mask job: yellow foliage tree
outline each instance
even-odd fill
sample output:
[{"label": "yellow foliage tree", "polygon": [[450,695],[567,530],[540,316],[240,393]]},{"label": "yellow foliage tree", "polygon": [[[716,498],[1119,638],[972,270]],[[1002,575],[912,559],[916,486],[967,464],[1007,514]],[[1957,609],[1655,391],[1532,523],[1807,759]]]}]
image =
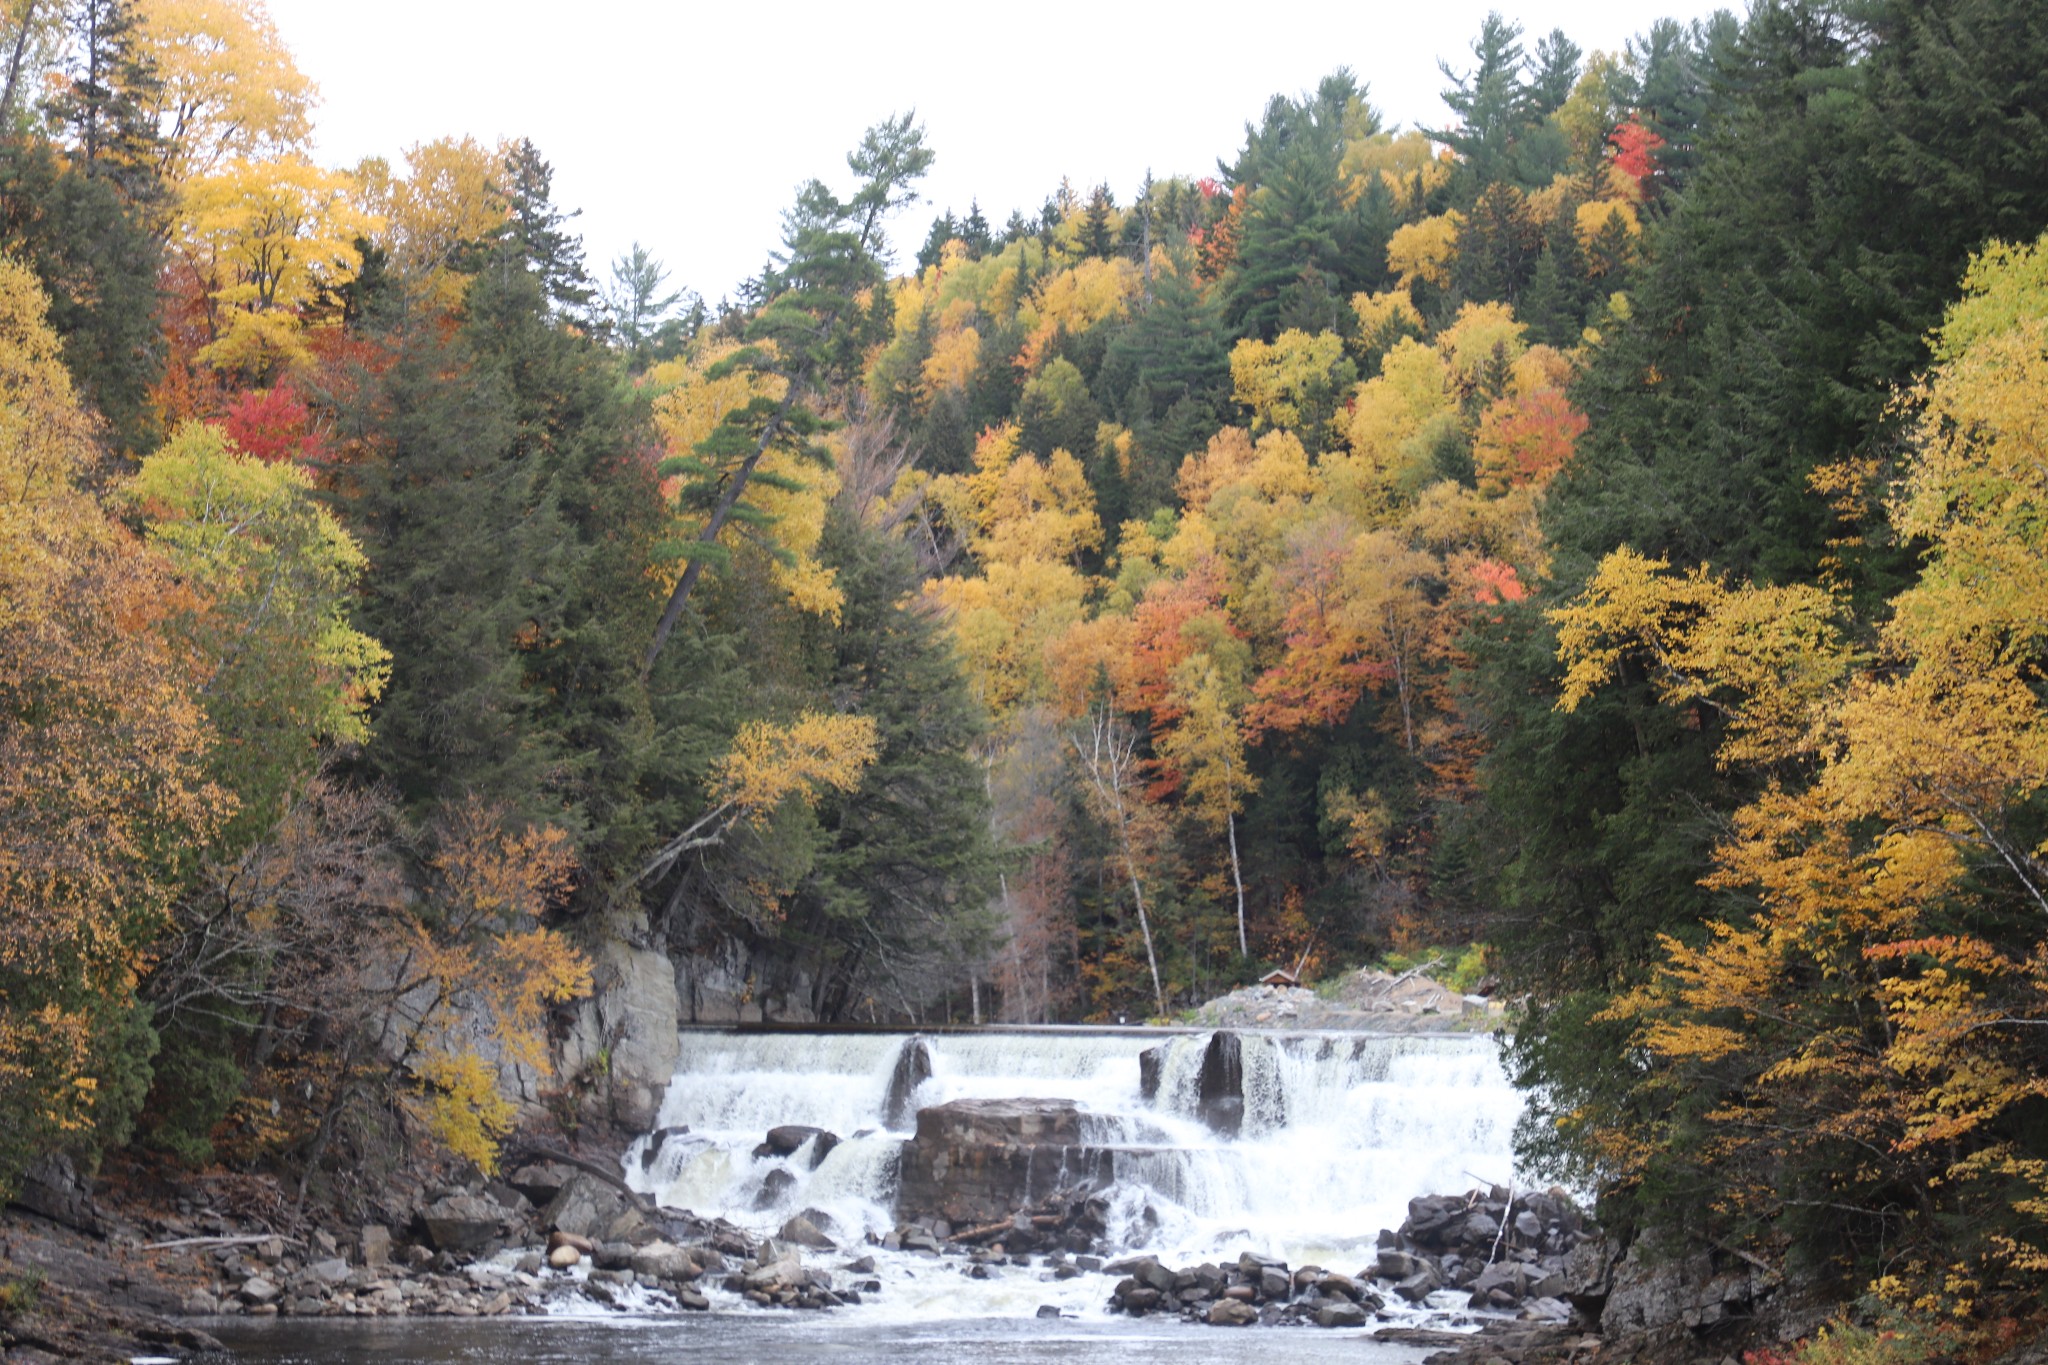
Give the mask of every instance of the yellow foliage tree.
[{"label": "yellow foliage tree", "polygon": [[1405,287],[1420,280],[1441,288],[1449,286],[1451,262],[1455,256],[1459,230],[1463,224],[1463,216],[1453,210],[1398,227],[1388,240],[1388,267]]},{"label": "yellow foliage tree", "polygon": [[91,423],[74,396],[35,276],[17,262],[0,257],[0,1189],[11,1188],[26,1162],[62,1144],[94,1149],[95,1134],[118,1142],[139,1098],[127,1076],[140,1064],[128,1043],[137,981],[195,850],[206,845],[233,809],[233,800],[205,777],[212,732],[160,629],[164,612],[182,599],[182,589],[161,560],[109,519],[81,484],[96,460]]},{"label": "yellow foliage tree", "polygon": [[1673,1155],[1662,1145],[1682,1126],[1729,1195],[1725,1211],[1766,1225],[1791,1211],[1848,1210],[1809,1235],[1809,1254],[1863,1261],[1878,1292],[1920,1311],[1968,1314],[1997,1299],[2031,1295],[2048,1269],[2048,1173],[2035,1136],[2048,1077],[2048,847],[2038,835],[2048,788],[2048,711],[2039,686],[2048,647],[2040,606],[2048,594],[2048,238],[2026,248],[1995,247],[1978,260],[1936,341],[1937,370],[1913,396],[1918,435],[1890,511],[1894,526],[1930,545],[1921,580],[1896,598],[1868,662],[1850,655],[1819,589],[1730,588],[1626,554],[1609,557],[1586,598],[1558,615],[1568,706],[1606,682],[1625,657],[1643,659],[1670,701],[1712,705],[1728,716],[1722,762],[1757,766],[1777,779],[1739,814],[1707,884],[1754,898],[1755,910],[1692,941],[1669,938],[1661,975],[1611,1008],[1655,1061],[1648,1114],[1587,1117],[1601,1149],[1625,1155],[1624,1178],[1644,1177]]},{"label": "yellow foliage tree", "polygon": [[174,186],[221,170],[234,160],[263,160],[303,151],[312,135],[311,110],[317,98],[317,88],[298,69],[260,0],[141,0],[137,5],[144,50],[158,77],[155,113],[164,148],[159,171]]},{"label": "yellow foliage tree", "polygon": [[198,358],[215,367],[261,377],[306,360],[303,310],[328,291],[354,278],[362,263],[356,241],[377,231],[380,220],[356,204],[356,182],[349,174],[321,169],[301,156],[259,162],[237,157],[185,185],[180,195],[176,233],[179,264],[206,302],[210,338]]},{"label": "yellow foliage tree", "polygon": [[460,305],[467,278],[458,269],[463,253],[488,239],[506,223],[510,210],[499,188],[506,148],[484,146],[471,137],[445,138],[414,145],[405,152],[407,176],[396,180],[382,161],[365,162],[356,172],[365,206],[383,221],[393,263],[403,280],[424,293],[430,307],[450,312]]}]

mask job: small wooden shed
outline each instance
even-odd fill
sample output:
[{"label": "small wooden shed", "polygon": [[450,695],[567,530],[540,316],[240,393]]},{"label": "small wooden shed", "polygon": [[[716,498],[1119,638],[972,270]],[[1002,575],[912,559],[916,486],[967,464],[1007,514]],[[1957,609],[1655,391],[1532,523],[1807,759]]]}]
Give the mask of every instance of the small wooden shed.
[{"label": "small wooden shed", "polygon": [[1275,987],[1299,987],[1299,980],[1295,973],[1281,968],[1277,968],[1260,977],[1260,984]]}]

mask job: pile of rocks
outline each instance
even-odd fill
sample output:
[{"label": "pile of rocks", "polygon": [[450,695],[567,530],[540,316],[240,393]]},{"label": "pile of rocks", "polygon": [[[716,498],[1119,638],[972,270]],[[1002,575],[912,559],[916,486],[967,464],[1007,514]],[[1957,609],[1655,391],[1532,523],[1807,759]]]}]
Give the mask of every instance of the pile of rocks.
[{"label": "pile of rocks", "polygon": [[1375,1276],[1391,1283],[1394,1294],[1415,1303],[1443,1289],[1464,1290],[1474,1309],[1525,1309],[1529,1316],[1561,1321],[1570,1315],[1565,1261],[1573,1249],[1594,1234],[1586,1219],[1562,1190],[1516,1193],[1498,1186],[1457,1195],[1422,1196],[1409,1201],[1409,1215],[1397,1232],[1382,1231]]},{"label": "pile of rocks", "polygon": [[1023,1205],[1012,1216],[957,1230],[943,1218],[914,1219],[898,1226],[883,1243],[885,1249],[925,1250],[935,1254],[949,1244],[986,1250],[998,1257],[1041,1251],[1088,1253],[1096,1250],[1107,1231],[1108,1202],[1091,1186],[1069,1186]]},{"label": "pile of rocks", "polygon": [[1323,984],[1319,989],[1258,984],[1213,999],[1194,1010],[1191,1022],[1202,1026],[1323,1029],[1354,1029],[1382,1032],[1482,1031],[1500,1026],[1504,1001],[1464,995],[1420,973],[1395,974],[1362,967]]},{"label": "pile of rocks", "polygon": [[1285,1262],[1246,1251],[1230,1266],[1207,1263],[1181,1270],[1170,1269],[1150,1255],[1107,1264],[1106,1273],[1123,1275],[1111,1295],[1110,1308],[1139,1316],[1160,1312],[1175,1313],[1187,1319],[1222,1326],[1311,1322],[1324,1327],[1362,1327],[1386,1302],[1364,1279],[1309,1266],[1291,1270]]},{"label": "pile of rocks", "polygon": [[1395,1299],[1419,1305],[1446,1291],[1456,1291],[1473,1310],[1515,1311],[1528,1320],[1561,1323],[1571,1319],[1566,1261],[1575,1247],[1597,1235],[1563,1191],[1515,1193],[1495,1187],[1459,1195],[1425,1196],[1410,1200],[1408,1217],[1398,1231],[1382,1230],[1375,1262],[1350,1276],[1310,1265],[1291,1270],[1284,1262],[1247,1251],[1232,1265],[1205,1264],[1175,1271],[1149,1255],[1113,1262],[1105,1271],[1124,1276],[1111,1294],[1111,1309],[1139,1315],[1165,1311],[1220,1326],[1309,1321],[1325,1327],[1360,1326]]},{"label": "pile of rocks", "polygon": [[862,1257],[841,1266],[839,1276],[821,1267],[805,1265],[796,1248],[771,1242],[763,1246],[758,1255],[742,1261],[723,1282],[725,1288],[762,1307],[784,1307],[796,1309],[822,1309],[862,1303],[864,1294],[879,1293],[881,1283],[871,1277],[876,1265],[870,1257]]}]

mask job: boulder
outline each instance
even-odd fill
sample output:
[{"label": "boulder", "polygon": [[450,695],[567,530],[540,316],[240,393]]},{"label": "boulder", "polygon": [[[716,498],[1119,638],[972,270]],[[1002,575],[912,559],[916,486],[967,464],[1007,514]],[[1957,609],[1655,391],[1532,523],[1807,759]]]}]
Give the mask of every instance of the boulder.
[{"label": "boulder", "polygon": [[629,1259],[629,1268],[644,1279],[675,1281],[694,1280],[701,1273],[696,1261],[687,1250],[667,1241],[658,1241],[635,1249]]},{"label": "boulder", "polygon": [[919,1111],[915,1137],[903,1147],[897,1210],[900,1219],[941,1218],[963,1229],[1010,1222],[1016,1211],[1058,1188],[1089,1190],[1109,1183],[1113,1155],[1105,1149],[1082,1146],[1081,1112],[1071,1099],[1019,1098],[959,1100]]},{"label": "boulder", "polygon": [[261,1305],[273,1303],[279,1297],[280,1289],[276,1284],[264,1276],[258,1275],[245,1280],[237,1291],[237,1296],[245,1303],[251,1305]]},{"label": "boulder", "polygon": [[1317,1325],[1326,1328],[1353,1327],[1363,1326],[1369,1320],[1366,1310],[1357,1304],[1343,1300],[1331,1300],[1325,1302],[1317,1309],[1316,1318]]},{"label": "boulder", "polygon": [[367,1269],[381,1268],[389,1262],[393,1239],[388,1229],[380,1225],[365,1225],[361,1230],[359,1241],[361,1263]]},{"label": "boulder", "polygon": [[832,1250],[837,1246],[809,1217],[799,1214],[785,1221],[777,1235],[779,1240],[815,1250]]},{"label": "boulder", "polygon": [[582,1253],[577,1247],[565,1244],[552,1248],[547,1257],[547,1264],[554,1269],[567,1269],[575,1266],[582,1260]]},{"label": "boulder", "polygon": [[932,1074],[932,1064],[928,1046],[924,1038],[914,1036],[906,1041],[899,1052],[885,1096],[883,1111],[885,1125],[892,1131],[903,1131],[911,1128],[916,1120],[915,1093]]},{"label": "boulder", "polygon": [[1235,1298],[1224,1298],[1212,1303],[1205,1314],[1208,1324],[1222,1326],[1246,1326],[1258,1320],[1258,1311],[1249,1304]]},{"label": "boulder", "polygon": [[538,1161],[521,1166],[508,1177],[508,1183],[538,1207],[550,1203],[575,1173],[575,1168],[552,1161]]},{"label": "boulder", "polygon": [[623,1241],[606,1241],[600,1243],[595,1251],[589,1255],[594,1267],[599,1270],[614,1271],[631,1269],[636,1248],[631,1244]]},{"label": "boulder", "polygon": [[762,1184],[753,1201],[753,1208],[758,1211],[771,1208],[781,1201],[787,1192],[797,1184],[797,1177],[785,1168],[777,1167],[766,1172],[762,1179]]},{"label": "boulder", "polygon": [[421,1234],[427,1243],[437,1251],[464,1252],[481,1250],[500,1238],[507,1215],[497,1204],[480,1196],[460,1194],[444,1196],[420,1210],[417,1219]]},{"label": "boulder", "polygon": [[315,1262],[307,1267],[307,1274],[313,1279],[330,1286],[339,1284],[347,1280],[351,1272],[347,1262],[338,1258],[329,1258]]},{"label": "boulder", "polygon": [[625,1207],[625,1201],[616,1189],[586,1172],[578,1171],[564,1184],[539,1216],[540,1227],[590,1238],[600,1237]]},{"label": "boulder", "polygon": [[1442,1287],[1442,1280],[1435,1267],[1425,1262],[1415,1273],[1394,1285],[1395,1294],[1410,1303],[1418,1303],[1424,1300],[1429,1294]]},{"label": "boulder", "polygon": [[820,1128],[804,1125],[783,1125],[769,1130],[762,1144],[755,1149],[756,1157],[771,1156],[785,1157],[794,1155],[808,1142],[816,1142],[811,1150],[810,1167],[814,1170],[840,1141],[837,1135]]}]

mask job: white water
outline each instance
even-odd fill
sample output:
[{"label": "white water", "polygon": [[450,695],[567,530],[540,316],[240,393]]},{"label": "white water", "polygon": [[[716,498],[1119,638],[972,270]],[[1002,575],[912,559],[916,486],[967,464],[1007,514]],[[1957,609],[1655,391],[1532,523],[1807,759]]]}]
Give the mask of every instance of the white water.
[{"label": "white water", "polygon": [[[1504,1075],[1491,1039],[1448,1035],[1273,1034],[1242,1031],[1247,1112],[1238,1138],[1216,1135],[1196,1115],[1196,1086],[1207,1034],[1024,1030],[924,1036],[933,1074],[915,1092],[914,1108],[966,1097],[1036,1097],[1070,1099],[1083,1109],[1089,1142],[1117,1148],[1111,1240],[1179,1265],[1254,1250],[1350,1272],[1370,1263],[1377,1233],[1401,1224],[1408,1198],[1512,1180],[1511,1134],[1523,1103]],[[650,1169],[642,1170],[639,1144],[626,1157],[629,1180],[667,1203],[769,1234],[800,1209],[821,1210],[837,1225],[826,1230],[848,1246],[892,1228],[897,1155],[909,1132],[888,1132],[883,1114],[890,1078],[910,1034],[765,1034],[690,1032],[660,1114],[661,1127],[689,1126],[690,1136],[668,1140]],[[788,1158],[752,1156],[767,1128],[788,1124],[816,1125],[843,1138],[813,1171],[809,1145]],[[1091,1279],[1040,1283],[1035,1274],[1016,1288],[1029,1303],[1099,1302],[1103,1289]],[[1138,1054],[1165,1046],[1158,1097],[1141,1099]],[[785,1169],[796,1181],[756,1209],[766,1176]],[[891,1276],[892,1296],[903,1309],[921,1294]],[[964,1286],[954,1274],[931,1297],[955,1301]],[[997,1291],[991,1282],[974,1282],[977,1301]]]}]

